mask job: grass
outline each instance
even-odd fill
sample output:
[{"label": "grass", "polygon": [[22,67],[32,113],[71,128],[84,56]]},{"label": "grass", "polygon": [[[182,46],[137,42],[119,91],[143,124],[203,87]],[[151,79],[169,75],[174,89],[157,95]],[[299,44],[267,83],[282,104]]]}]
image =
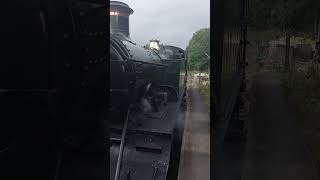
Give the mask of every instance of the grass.
[{"label": "grass", "polygon": [[210,110],[210,85],[209,81],[206,81],[206,83],[201,83],[199,87],[201,88],[199,88],[200,90],[200,94],[203,98],[208,107],[209,112]]},{"label": "grass", "polygon": [[[210,80],[205,78],[201,78],[201,82],[200,86],[198,83],[199,83],[198,79],[196,77],[195,81],[196,79],[195,83],[198,85],[199,85],[199,92],[201,96],[202,96],[204,100],[206,105],[208,106],[208,110],[210,111]],[[188,80],[191,80],[193,78],[194,74],[198,74],[200,72],[198,71],[188,71],[188,78],[191,78]],[[209,74],[208,71],[202,71],[201,73],[205,74]]]},{"label": "grass", "polygon": [[[270,71],[271,70],[281,74],[282,78],[282,83],[287,92],[289,100],[293,107],[295,108],[298,119],[298,123],[306,138],[305,138],[310,148],[315,159],[320,163],[320,91],[320,69],[319,65],[313,66],[310,64],[302,66],[297,64],[299,71],[295,70],[290,73],[283,73],[283,67],[278,67],[268,66],[260,67],[258,58],[259,54],[258,45],[267,45],[268,41],[277,39],[282,36],[281,33],[267,30],[268,31],[258,31],[253,29],[249,29],[248,36],[248,40],[250,43],[247,48],[247,55],[246,59],[249,64],[247,68],[247,77],[250,82],[257,72],[264,70]],[[304,39],[303,41],[314,47],[314,40]],[[298,38],[293,38],[291,42],[302,40]]]},{"label": "grass", "polygon": [[297,105],[299,110],[304,113],[309,113],[320,112],[320,65],[315,65],[309,64],[306,68],[300,71],[295,71],[288,73],[283,73],[283,75],[282,79],[283,85],[286,89],[290,98],[295,101]]},{"label": "grass", "polygon": [[307,143],[310,147],[313,155],[316,160],[320,162],[320,105],[320,64],[313,64],[309,63],[306,67],[302,68],[302,70],[298,71],[287,72],[282,74],[282,83],[287,92],[290,101],[293,105],[296,111],[298,118],[298,123],[301,128],[302,129],[307,141]]}]

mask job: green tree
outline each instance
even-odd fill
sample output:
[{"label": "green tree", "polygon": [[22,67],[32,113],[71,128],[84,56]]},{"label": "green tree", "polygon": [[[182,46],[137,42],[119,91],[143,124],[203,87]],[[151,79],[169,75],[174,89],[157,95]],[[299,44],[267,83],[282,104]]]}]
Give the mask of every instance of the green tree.
[{"label": "green tree", "polygon": [[210,29],[208,28],[203,28],[194,33],[192,39],[191,39],[187,48],[187,55],[189,67],[189,70],[206,70],[209,68],[210,46]]},{"label": "green tree", "polygon": [[291,36],[296,35],[317,35],[319,38],[319,30],[320,24],[319,20],[320,0],[252,0],[250,9],[251,19],[252,26],[258,29],[268,29],[277,30],[281,32],[286,36],[286,40],[285,66],[288,71],[289,65],[289,58],[290,42]]},{"label": "green tree", "polygon": [[[316,33],[312,30],[319,26],[319,20],[320,0],[250,0],[250,18],[251,26],[258,29],[265,29],[267,28],[272,29],[276,29],[281,31],[285,31],[289,30],[293,33],[302,33],[300,32],[309,33]],[[312,31],[314,32],[307,32]]]}]

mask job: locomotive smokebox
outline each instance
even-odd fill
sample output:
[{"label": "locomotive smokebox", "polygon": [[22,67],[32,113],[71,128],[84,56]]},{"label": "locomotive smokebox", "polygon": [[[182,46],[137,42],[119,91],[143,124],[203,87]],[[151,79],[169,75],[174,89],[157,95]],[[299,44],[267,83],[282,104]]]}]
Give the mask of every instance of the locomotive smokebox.
[{"label": "locomotive smokebox", "polygon": [[133,10],[126,4],[122,2],[116,1],[110,1],[110,32],[113,34],[120,34],[125,36],[129,38],[130,33],[129,32],[129,17],[133,12]]}]

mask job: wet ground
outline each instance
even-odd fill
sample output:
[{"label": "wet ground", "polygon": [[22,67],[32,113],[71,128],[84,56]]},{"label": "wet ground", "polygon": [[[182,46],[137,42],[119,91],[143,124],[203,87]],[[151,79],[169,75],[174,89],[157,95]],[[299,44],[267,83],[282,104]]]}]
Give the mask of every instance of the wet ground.
[{"label": "wet ground", "polygon": [[299,129],[296,122],[296,118],[289,104],[284,91],[281,86],[280,78],[272,72],[259,72],[254,81],[255,83],[254,94],[255,100],[252,105],[253,109],[248,122],[248,136],[246,148],[244,169],[243,170],[243,180],[282,180],[286,179],[291,180],[318,180],[316,173],[315,167],[307,150],[305,144],[302,134],[301,129]]},{"label": "wet ground", "polygon": [[208,108],[201,96],[200,96],[198,88],[194,85],[191,85],[189,89],[189,94],[188,111],[186,116],[186,120],[185,129],[183,140],[181,159],[180,163],[179,180],[210,180],[210,124],[209,113]]}]

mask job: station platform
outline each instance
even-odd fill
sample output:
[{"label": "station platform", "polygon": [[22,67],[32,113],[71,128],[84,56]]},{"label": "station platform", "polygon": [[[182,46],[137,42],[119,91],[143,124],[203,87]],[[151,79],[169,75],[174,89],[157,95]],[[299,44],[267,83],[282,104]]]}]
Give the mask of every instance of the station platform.
[{"label": "station platform", "polygon": [[189,86],[189,97],[188,108],[186,116],[185,126],[182,149],[179,173],[179,180],[210,180],[210,115],[208,107],[203,99],[200,94],[198,89],[194,83]]}]

